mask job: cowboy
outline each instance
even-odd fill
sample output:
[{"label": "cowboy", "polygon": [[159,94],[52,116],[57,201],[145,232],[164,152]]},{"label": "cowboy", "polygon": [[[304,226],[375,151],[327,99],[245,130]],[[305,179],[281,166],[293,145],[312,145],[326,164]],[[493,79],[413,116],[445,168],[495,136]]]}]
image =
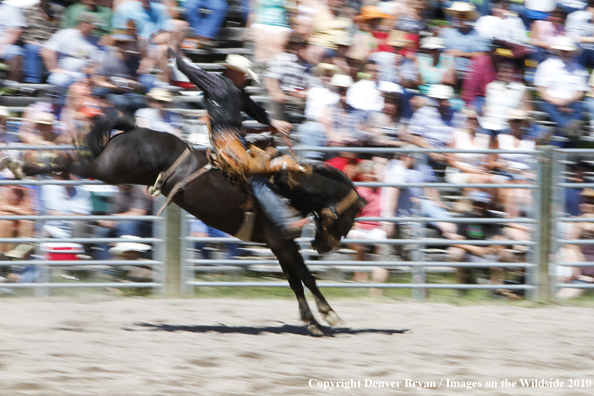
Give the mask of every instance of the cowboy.
[{"label": "cowboy", "polygon": [[284,170],[299,172],[304,171],[303,167],[287,156],[279,157],[272,160],[264,151],[249,147],[242,133],[242,111],[257,121],[270,127],[262,128],[253,132],[278,132],[287,139],[292,127],[290,123],[270,118],[266,111],[252,100],[244,89],[246,82],[246,74],[259,83],[258,77],[250,68],[251,62],[242,56],[233,54],[227,56],[223,75],[212,74],[193,67],[183,61],[177,52],[170,48],[171,52],[175,55],[178,69],[189,78],[191,82],[204,92],[204,99],[209,117],[209,130],[211,142],[217,153],[221,164],[227,172],[246,178],[261,209],[287,239],[297,238],[308,219],[302,219],[291,222],[289,209],[271,189],[267,178],[272,174]]}]

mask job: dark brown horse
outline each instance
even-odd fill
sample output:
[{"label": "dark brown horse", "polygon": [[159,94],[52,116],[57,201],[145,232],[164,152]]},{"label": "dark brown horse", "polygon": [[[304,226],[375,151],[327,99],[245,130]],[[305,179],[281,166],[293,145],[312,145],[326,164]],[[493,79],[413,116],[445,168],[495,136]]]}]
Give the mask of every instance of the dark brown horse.
[{"label": "dark brown horse", "polygon": [[[27,175],[57,172],[70,172],[81,177],[94,178],[110,184],[134,184],[152,186],[159,174],[169,169],[189,146],[184,141],[170,134],[139,128],[123,119],[109,120],[100,118],[87,137],[85,146],[77,157],[62,164],[39,168],[24,165],[23,169]],[[357,194],[353,202],[336,210],[348,195],[353,196],[354,187],[351,181],[341,172],[333,168],[321,166],[308,175],[300,174],[290,181],[287,174],[276,175],[274,186],[278,193],[290,200],[292,206],[304,215],[314,214],[318,230],[313,246],[320,253],[329,252],[350,229],[356,215],[365,203]],[[247,193],[238,188],[219,170],[215,168],[196,179],[174,196],[173,202],[207,224],[234,236],[243,223],[245,203],[249,201]],[[318,309],[324,320],[332,326],[340,325],[341,319],[329,305],[317,287],[315,279],[306,266],[295,241],[283,239],[260,210],[257,215],[251,241],[265,243],[277,257],[290,286],[297,297],[301,319],[306,323],[311,334],[323,335],[322,329],[313,316],[305,298],[303,285],[310,289],[316,299]],[[198,151],[191,150],[191,155],[181,163],[161,187],[162,193],[167,197],[175,185],[208,163],[206,156]],[[125,131],[110,138],[113,129]]]}]

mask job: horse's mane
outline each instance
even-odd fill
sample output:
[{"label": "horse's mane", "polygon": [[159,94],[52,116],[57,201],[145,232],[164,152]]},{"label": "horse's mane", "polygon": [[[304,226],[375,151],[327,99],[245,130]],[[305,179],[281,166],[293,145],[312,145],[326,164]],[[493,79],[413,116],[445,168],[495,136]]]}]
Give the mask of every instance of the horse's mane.
[{"label": "horse's mane", "polygon": [[314,171],[319,174],[326,177],[330,178],[347,185],[355,188],[353,183],[348,177],[345,173],[331,166],[326,164],[320,165],[314,165]]},{"label": "horse's mane", "polygon": [[136,128],[137,127],[134,122],[127,118],[123,117],[109,118],[104,116],[98,118],[90,132],[87,135],[85,145],[90,152],[93,158],[97,158],[101,153],[107,143],[111,138],[111,134],[113,130],[122,130],[123,132],[127,132]]}]

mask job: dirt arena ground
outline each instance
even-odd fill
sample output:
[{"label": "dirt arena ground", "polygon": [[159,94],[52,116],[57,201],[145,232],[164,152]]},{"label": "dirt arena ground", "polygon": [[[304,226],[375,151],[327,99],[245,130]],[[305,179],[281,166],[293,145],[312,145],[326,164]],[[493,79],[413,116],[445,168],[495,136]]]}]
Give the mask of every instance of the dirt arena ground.
[{"label": "dirt arena ground", "polygon": [[[121,396],[144,395],[315,395],[332,394],[367,395],[401,394],[462,395],[556,395],[589,396],[593,394],[594,371],[594,313],[592,309],[572,307],[525,308],[505,305],[455,306],[442,304],[397,302],[377,303],[343,301],[332,304],[349,326],[333,330],[333,337],[315,338],[307,336],[297,319],[295,301],[216,300],[163,300],[136,298],[95,298],[84,301],[50,299],[46,301],[8,299],[0,301],[0,395],[78,396],[82,395]],[[531,388],[522,387],[521,379],[546,380]]]}]

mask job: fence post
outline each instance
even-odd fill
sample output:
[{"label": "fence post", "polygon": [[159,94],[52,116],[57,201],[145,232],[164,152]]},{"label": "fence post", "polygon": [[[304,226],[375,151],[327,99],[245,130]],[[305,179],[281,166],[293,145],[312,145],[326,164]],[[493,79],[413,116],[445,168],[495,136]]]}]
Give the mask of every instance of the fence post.
[{"label": "fence post", "polygon": [[170,204],[166,211],[166,233],[167,231],[166,257],[165,293],[168,298],[181,297],[181,257],[180,253],[181,245],[181,209],[176,204]]},{"label": "fence post", "polygon": [[553,151],[554,147],[549,145],[536,147],[541,154],[539,159],[540,163],[539,185],[540,190],[538,206],[540,211],[540,220],[536,226],[539,232],[537,232],[538,251],[537,255],[538,273],[534,283],[537,287],[538,299],[546,301],[550,300],[551,296],[550,284],[549,263],[551,251],[552,193],[552,180],[553,176],[552,169]]}]

